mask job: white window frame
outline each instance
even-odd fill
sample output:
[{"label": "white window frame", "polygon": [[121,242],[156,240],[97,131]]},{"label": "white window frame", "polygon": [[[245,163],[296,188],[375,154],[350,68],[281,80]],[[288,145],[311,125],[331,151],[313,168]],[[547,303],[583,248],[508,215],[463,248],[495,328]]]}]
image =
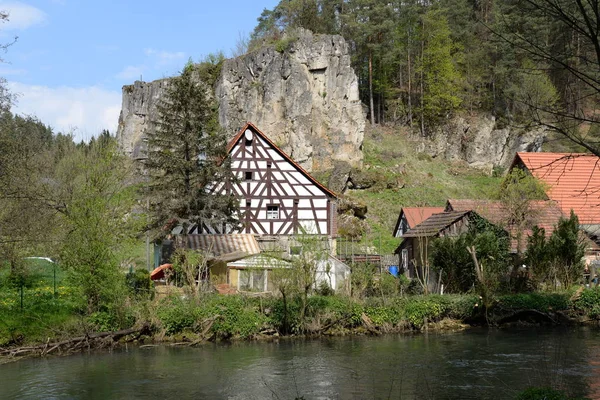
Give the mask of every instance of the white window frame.
[{"label": "white window frame", "polygon": [[280,212],[279,205],[274,204],[272,205],[267,205],[266,215],[266,219],[271,220],[275,220],[280,219]]},{"label": "white window frame", "polygon": [[250,275],[250,280],[249,285],[252,289],[254,287],[254,283],[253,281],[254,275],[253,273],[257,271],[263,271],[264,273],[264,283],[263,287],[262,292],[267,292],[269,275],[269,270],[265,269],[248,268],[238,269],[238,280],[237,289],[242,292],[241,283],[241,277],[242,271],[247,271]]}]

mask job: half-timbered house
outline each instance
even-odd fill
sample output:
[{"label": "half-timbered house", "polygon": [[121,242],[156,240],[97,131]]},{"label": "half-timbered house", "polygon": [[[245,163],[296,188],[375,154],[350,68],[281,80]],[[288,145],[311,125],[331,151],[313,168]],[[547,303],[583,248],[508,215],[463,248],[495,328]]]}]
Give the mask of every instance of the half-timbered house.
[{"label": "half-timbered house", "polygon": [[[239,222],[237,231],[227,226],[203,226],[199,230],[196,226],[188,233],[198,237],[215,236],[228,240],[227,236],[253,236],[260,248],[260,253],[234,260],[228,260],[223,270],[223,261],[211,268],[212,277],[222,276],[217,283],[225,283],[239,290],[271,291],[270,269],[288,267],[295,254],[304,251],[299,235],[316,235],[321,237],[318,250],[324,257],[317,267],[316,274],[317,283],[323,281],[336,290],[345,290],[350,271],[348,266],[335,258],[335,237],[337,233],[336,208],[337,195],[321,184],[256,127],[248,122],[228,143],[227,149],[232,171],[236,179],[232,182],[220,182],[210,189],[217,192],[232,191],[239,199]],[[211,253],[210,247],[200,246],[190,246]],[[224,276],[220,271],[227,271]],[[271,256],[277,254],[276,259]]]},{"label": "half-timbered house", "polygon": [[332,237],[336,236],[336,194],[322,185],[273,142],[253,124],[247,123],[228,144],[228,152],[231,159],[231,167],[238,181],[233,184],[233,190],[240,198],[240,213],[241,233],[269,236],[294,235],[306,233]]}]

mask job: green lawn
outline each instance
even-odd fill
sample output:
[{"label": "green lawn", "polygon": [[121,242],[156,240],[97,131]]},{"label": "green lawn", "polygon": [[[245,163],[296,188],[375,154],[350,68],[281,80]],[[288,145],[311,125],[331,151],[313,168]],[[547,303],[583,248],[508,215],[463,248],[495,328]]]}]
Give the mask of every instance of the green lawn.
[{"label": "green lawn", "polygon": [[402,207],[413,206],[443,206],[448,198],[462,198],[485,199],[493,196],[502,178],[488,175],[480,170],[470,168],[463,162],[451,162],[431,157],[427,154],[415,152],[416,144],[409,139],[405,132],[397,130],[376,128],[367,130],[364,143],[364,171],[378,178],[379,183],[366,190],[349,190],[346,194],[349,198],[361,201],[368,206],[367,220],[370,230],[364,237],[362,244],[380,249],[382,253],[390,253],[399,245],[399,240],[392,236],[392,231]]},{"label": "green lawn", "polygon": [[37,342],[44,341],[49,337],[55,337],[64,331],[66,326],[77,318],[74,314],[74,305],[71,298],[71,290],[66,281],[66,274],[59,265],[42,260],[26,260],[26,278],[22,286],[11,279],[9,268],[0,269],[0,333],[0,345],[11,343],[19,343],[24,340],[28,342]]}]

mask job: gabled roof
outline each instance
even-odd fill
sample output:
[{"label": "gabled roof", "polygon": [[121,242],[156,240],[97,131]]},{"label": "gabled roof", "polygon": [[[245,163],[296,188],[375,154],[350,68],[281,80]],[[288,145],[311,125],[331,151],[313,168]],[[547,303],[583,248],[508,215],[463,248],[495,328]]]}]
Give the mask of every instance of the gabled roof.
[{"label": "gabled roof", "polygon": [[547,194],[550,199],[555,201],[567,217],[572,209],[578,217],[581,224],[600,224],[600,158],[592,154],[580,153],[541,153],[517,153],[511,167],[521,167],[526,169],[534,176],[548,185]]},{"label": "gabled roof", "polygon": [[466,211],[451,211],[434,214],[402,235],[403,238],[416,237],[430,237],[438,235],[440,231],[444,230],[456,222],[472,213],[472,210]]},{"label": "gabled roof", "polygon": [[261,253],[258,243],[253,235],[249,234],[193,234],[189,235],[176,237],[176,246],[183,247],[193,250],[201,250],[217,260],[230,261]]},{"label": "gabled roof", "polygon": [[401,210],[394,229],[392,234],[395,235],[399,228],[403,215],[406,219],[408,224],[409,229],[419,224],[434,214],[440,213],[444,211],[444,207],[403,207]]},{"label": "gabled roof", "polygon": [[251,122],[247,122],[230,141],[227,146],[227,152],[230,153],[233,148],[242,137],[247,129],[250,129],[264,140],[277,152],[295,168],[307,177],[311,182],[317,186],[328,195],[338,199],[338,195],[319,182],[282,150]]},{"label": "gabled roof", "polygon": [[[509,220],[509,216],[501,201],[485,200],[457,199],[448,199],[446,207],[446,211],[463,211],[472,210],[485,219],[494,224],[508,230],[507,224]],[[537,226],[544,229],[546,237],[550,237],[563,214],[562,211],[555,201],[537,200],[531,202],[530,207],[531,213],[528,217],[527,225],[532,227]],[[511,249],[517,250],[516,233],[513,229],[511,233]],[[533,233],[531,229],[523,229],[523,236],[524,240]]]}]

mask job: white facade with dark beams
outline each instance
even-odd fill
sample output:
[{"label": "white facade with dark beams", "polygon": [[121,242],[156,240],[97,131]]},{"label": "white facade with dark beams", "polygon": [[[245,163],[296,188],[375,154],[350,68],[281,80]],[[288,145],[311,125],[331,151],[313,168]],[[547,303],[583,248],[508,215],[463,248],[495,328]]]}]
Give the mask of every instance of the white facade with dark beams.
[{"label": "white facade with dark beams", "polygon": [[241,233],[269,236],[293,235],[306,233],[334,237],[336,233],[336,195],[317,181],[278,147],[263,133],[251,123],[247,123],[228,144],[228,152],[231,159],[232,169],[238,180],[231,189],[240,197],[240,217]]}]

